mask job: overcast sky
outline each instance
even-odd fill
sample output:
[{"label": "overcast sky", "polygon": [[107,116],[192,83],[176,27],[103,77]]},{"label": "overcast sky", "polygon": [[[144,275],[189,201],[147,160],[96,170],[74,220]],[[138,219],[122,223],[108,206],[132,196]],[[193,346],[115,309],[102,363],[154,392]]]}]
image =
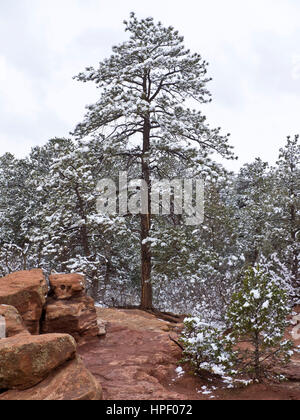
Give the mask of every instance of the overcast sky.
[{"label": "overcast sky", "polygon": [[13,152],[19,157],[25,156],[33,145],[45,144],[48,139],[67,135],[82,118],[85,112],[84,106],[97,100],[99,92],[93,85],[81,84],[71,79],[87,66],[94,65],[110,54],[111,46],[125,40],[128,35],[124,33],[123,21],[134,10],[139,17],[151,16],[167,25],[174,25],[185,37],[186,46],[202,55],[210,63],[209,74],[214,79],[209,88],[213,94],[213,103],[202,107],[212,125],[223,127],[224,133],[231,132],[231,141],[240,160],[228,167],[235,169],[258,156],[272,163],[276,161],[278,150],[285,142],[285,136],[300,133],[300,0],[292,0],[125,0],[0,0],[0,155],[6,152]]}]

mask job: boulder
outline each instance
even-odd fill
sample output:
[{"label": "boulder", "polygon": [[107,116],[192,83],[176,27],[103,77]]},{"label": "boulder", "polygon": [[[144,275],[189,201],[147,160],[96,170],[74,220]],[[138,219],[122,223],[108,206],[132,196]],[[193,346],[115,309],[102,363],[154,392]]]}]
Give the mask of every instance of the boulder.
[{"label": "boulder", "polygon": [[83,343],[89,338],[105,334],[104,326],[97,319],[97,314],[93,299],[89,297],[85,294],[86,281],[84,276],[77,274],[58,274],[50,276],[50,291],[43,317],[42,328],[42,333],[64,333],[72,335],[77,342]]},{"label": "boulder", "polygon": [[55,299],[64,300],[84,294],[86,285],[85,277],[81,275],[77,274],[57,274],[55,275],[51,275],[49,280],[50,282],[51,293],[53,294]]},{"label": "boulder", "polygon": [[37,385],[27,390],[21,391],[13,390],[0,394],[0,401],[3,400],[58,400],[77,401],[82,400],[102,400],[102,390],[101,386],[90,372],[85,367],[78,356],[74,360],[67,362],[62,366],[51,372],[49,376],[43,381]]},{"label": "boulder", "polygon": [[73,338],[68,335],[56,334],[37,336],[25,335],[21,334],[13,337],[0,340],[0,389],[10,390],[13,389],[23,390],[34,386],[43,380],[54,370],[69,360],[72,360],[76,354],[76,344]]},{"label": "boulder", "polygon": [[[30,334],[25,325],[21,316],[16,308],[11,306],[5,305],[0,305],[0,318],[2,317],[5,322],[5,330],[2,338],[8,338],[17,335],[21,334],[30,335]],[[1,335],[0,333],[0,337],[1,339]]]},{"label": "boulder", "polygon": [[15,307],[21,315],[27,328],[31,334],[39,334],[39,324],[42,313],[43,305],[45,304],[48,287],[44,276],[42,270],[38,269],[33,270],[17,272],[0,279],[0,304],[5,304]]},{"label": "boulder", "polygon": [[72,335],[76,341],[81,343],[92,337],[103,335],[103,329],[100,333],[97,319],[97,315],[93,299],[85,295],[66,300],[56,300],[52,298],[48,299],[45,309],[43,322],[42,325],[42,332],[47,334],[52,333],[64,333]]}]

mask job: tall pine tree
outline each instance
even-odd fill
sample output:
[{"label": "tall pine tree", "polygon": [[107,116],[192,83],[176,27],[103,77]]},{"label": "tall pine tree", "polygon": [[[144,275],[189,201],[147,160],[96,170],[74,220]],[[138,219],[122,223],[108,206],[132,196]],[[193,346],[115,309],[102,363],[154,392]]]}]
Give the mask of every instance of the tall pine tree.
[{"label": "tall pine tree", "polygon": [[[95,82],[101,93],[99,101],[87,107],[88,112],[83,122],[78,125],[74,133],[78,139],[92,134],[96,136],[101,133],[105,134],[106,152],[115,156],[128,156],[133,164],[139,164],[141,178],[147,183],[150,204],[151,183],[157,162],[162,158],[168,160],[175,157],[183,161],[187,167],[199,166],[206,169],[211,167],[210,154],[216,153],[228,158],[233,157],[227,136],[220,135],[220,129],[211,129],[200,111],[188,107],[191,102],[202,104],[210,102],[210,94],[206,86],[210,80],[207,76],[207,64],[199,54],[192,54],[183,44],[184,40],[173,27],[164,27],[160,22],[156,24],[152,18],[138,20],[133,12],[129,21],[125,21],[126,31],[130,33],[130,39],[120,45],[114,47],[111,57],[101,62],[98,69],[88,68],[75,78],[80,82]],[[149,205],[147,214],[140,214],[141,264],[141,275],[142,287],[141,308],[146,309],[152,308],[151,259],[151,247],[148,240],[151,227],[151,210]]]}]

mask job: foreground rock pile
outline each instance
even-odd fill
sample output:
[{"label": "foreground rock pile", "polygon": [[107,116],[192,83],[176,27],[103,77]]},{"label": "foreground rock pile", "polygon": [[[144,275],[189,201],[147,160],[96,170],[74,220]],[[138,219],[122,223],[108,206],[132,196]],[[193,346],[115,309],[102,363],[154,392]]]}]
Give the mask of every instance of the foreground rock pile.
[{"label": "foreground rock pile", "polygon": [[40,269],[12,274],[0,280],[0,316],[1,326],[0,345],[0,400],[102,400],[102,389],[100,384],[84,366],[77,352],[77,342],[99,335],[96,312],[93,301],[85,295],[85,286],[84,277],[77,275],[61,275],[53,276],[50,280],[50,290],[51,298],[47,297],[48,289],[46,279]]}]

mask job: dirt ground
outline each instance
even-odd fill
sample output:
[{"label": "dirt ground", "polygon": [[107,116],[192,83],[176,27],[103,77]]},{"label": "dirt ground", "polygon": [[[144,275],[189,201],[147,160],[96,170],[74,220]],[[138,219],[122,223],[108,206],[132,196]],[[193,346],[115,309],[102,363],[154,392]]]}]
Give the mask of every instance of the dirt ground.
[{"label": "dirt ground", "polygon": [[[106,323],[107,334],[104,338],[98,339],[80,347],[79,351],[87,367],[101,383],[103,387],[105,400],[266,400],[300,400],[300,355],[295,356],[286,372],[290,380],[281,384],[271,384],[251,385],[246,388],[232,389],[230,385],[218,379],[211,379],[204,380],[190,374],[187,367],[183,367],[184,371],[178,370],[178,362],[181,357],[181,350],[169,337],[177,338],[178,326],[158,319],[154,316],[138,310],[98,309],[98,317]],[[295,344],[300,346],[300,339]]]}]

